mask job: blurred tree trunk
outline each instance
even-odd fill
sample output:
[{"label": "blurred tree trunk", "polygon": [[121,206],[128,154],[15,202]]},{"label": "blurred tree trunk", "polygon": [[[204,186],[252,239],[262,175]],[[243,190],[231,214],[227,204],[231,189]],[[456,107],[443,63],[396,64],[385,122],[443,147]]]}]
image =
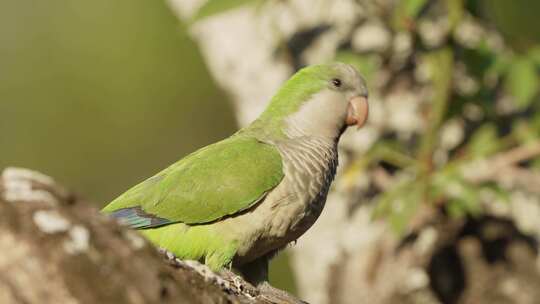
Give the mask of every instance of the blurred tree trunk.
[{"label": "blurred tree trunk", "polygon": [[[514,193],[512,206],[500,208],[490,207],[477,217],[452,217],[436,204],[420,204],[423,199],[421,194],[413,205],[420,206],[413,216],[405,235],[395,234],[386,222],[373,220],[373,212],[377,207],[371,189],[390,192],[397,179],[392,173],[392,166],[365,167],[361,157],[378,140],[386,136],[412,145],[421,133],[420,161],[425,162],[426,179],[428,184],[437,156],[439,134],[452,90],[468,89],[462,63],[455,63],[444,43],[474,44],[481,37],[488,37],[494,45],[500,45],[500,38],[495,34],[488,36],[474,18],[462,11],[462,1],[353,1],[298,0],[286,1],[251,1],[255,6],[239,6],[201,19],[201,11],[208,12],[215,1],[193,0],[170,0],[171,7],[186,21],[196,16],[190,30],[198,44],[216,81],[231,95],[241,127],[256,118],[280,84],[288,78],[295,69],[304,65],[329,61],[352,53],[365,55],[360,63],[370,85],[370,124],[359,133],[348,131],[341,140],[340,171],[319,221],[291,249],[293,266],[301,298],[317,304],[361,303],[538,303],[540,276],[538,269],[538,248],[535,238],[540,232],[537,225],[526,234],[520,229],[529,218],[515,210],[528,210],[537,215],[539,179],[537,174],[529,174],[526,183],[533,183]],[[493,166],[488,179],[498,181],[505,176],[499,172],[514,172],[517,160],[500,167]],[[438,3],[443,9],[431,4],[433,13],[417,25],[413,19],[425,3]],[[435,67],[433,87],[426,83],[426,63]],[[403,197],[416,191],[416,187],[404,188]],[[408,159],[397,154],[395,163],[407,163]],[[419,39],[424,46],[415,50],[413,43]],[[391,29],[391,23],[400,23],[401,30]],[[518,175],[508,174],[513,182],[518,183]],[[531,156],[538,155],[538,149],[531,148]],[[431,108],[427,116],[420,109]],[[395,3],[405,3],[394,11]],[[394,225],[406,225],[398,219]],[[451,30],[459,27],[451,38]],[[491,164],[498,164],[495,156]]]},{"label": "blurred tree trunk", "polygon": [[185,262],[174,259],[165,259],[136,232],[121,227],[106,217],[100,215],[95,208],[69,193],[47,176],[32,171],[12,168],[3,171],[0,182],[0,304],[29,303],[112,303],[116,304],[139,303],[281,303],[277,298],[261,293],[238,277],[227,272],[224,277],[215,275],[205,266],[195,262]]}]

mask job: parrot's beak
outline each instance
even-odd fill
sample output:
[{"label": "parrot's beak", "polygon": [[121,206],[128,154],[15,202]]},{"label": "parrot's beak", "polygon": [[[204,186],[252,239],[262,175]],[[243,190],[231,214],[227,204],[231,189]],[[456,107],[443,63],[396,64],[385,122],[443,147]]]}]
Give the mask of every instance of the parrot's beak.
[{"label": "parrot's beak", "polygon": [[356,96],[349,100],[347,112],[346,123],[348,126],[357,125],[359,128],[363,126],[367,120],[369,110],[367,97],[360,96]]}]

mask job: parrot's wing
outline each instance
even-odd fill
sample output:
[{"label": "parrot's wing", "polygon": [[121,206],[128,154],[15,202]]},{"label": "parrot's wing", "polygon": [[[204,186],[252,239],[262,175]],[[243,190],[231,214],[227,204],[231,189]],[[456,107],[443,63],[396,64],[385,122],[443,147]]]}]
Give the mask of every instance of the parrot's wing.
[{"label": "parrot's wing", "polygon": [[137,185],[116,199],[102,210],[110,214],[128,225],[137,228],[149,228],[176,222],[191,224],[207,223],[242,211],[252,206],[265,197],[268,191],[277,186],[284,176],[281,157],[276,148],[252,138],[235,136],[199,150],[190,155],[149,179]]}]

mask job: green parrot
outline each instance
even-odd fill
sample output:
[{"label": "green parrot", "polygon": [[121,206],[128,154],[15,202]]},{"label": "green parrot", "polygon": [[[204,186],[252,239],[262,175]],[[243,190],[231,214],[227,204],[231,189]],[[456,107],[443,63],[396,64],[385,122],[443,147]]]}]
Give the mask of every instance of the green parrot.
[{"label": "green parrot", "polygon": [[338,164],[337,143],[347,126],[355,125],[361,127],[368,118],[367,85],[355,68],[344,63],[331,63],[305,67],[297,72],[282,86],[258,119],[228,138],[200,149],[132,188],[108,204],[102,211],[131,227],[137,229],[153,243],[180,258],[201,261],[216,271],[226,267],[237,269],[247,280],[257,285],[267,281],[268,261],[277,252],[301,236],[316,221],[322,210]]}]

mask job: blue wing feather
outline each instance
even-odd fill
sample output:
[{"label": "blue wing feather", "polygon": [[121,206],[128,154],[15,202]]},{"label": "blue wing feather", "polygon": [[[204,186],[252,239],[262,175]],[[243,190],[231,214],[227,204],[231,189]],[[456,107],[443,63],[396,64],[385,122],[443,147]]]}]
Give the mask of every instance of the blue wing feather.
[{"label": "blue wing feather", "polygon": [[120,209],[110,213],[110,217],[111,216],[119,221],[123,225],[130,226],[128,227],[139,229],[154,227],[165,225],[171,223],[171,221],[145,212],[138,206],[132,207]]}]

